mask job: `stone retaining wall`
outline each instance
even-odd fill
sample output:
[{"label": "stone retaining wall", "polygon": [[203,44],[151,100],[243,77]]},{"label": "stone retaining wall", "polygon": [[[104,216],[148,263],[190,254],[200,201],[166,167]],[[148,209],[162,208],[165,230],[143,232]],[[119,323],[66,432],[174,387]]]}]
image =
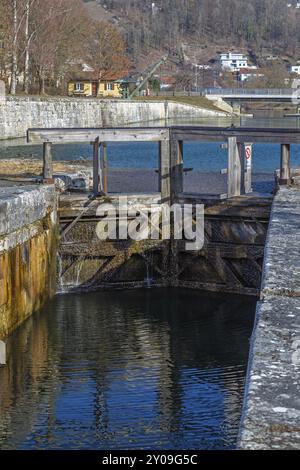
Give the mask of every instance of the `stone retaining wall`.
[{"label": "stone retaining wall", "polygon": [[100,127],[104,126],[115,127],[128,125],[146,123],[171,119],[189,120],[206,117],[219,117],[226,116],[226,113],[213,111],[174,102],[158,101],[133,101],[66,98],[8,97],[4,101],[0,101],[0,139],[20,137],[26,136],[27,128],[38,127],[47,128],[64,127],[68,128],[77,127]]},{"label": "stone retaining wall", "polygon": [[35,311],[41,308],[48,299],[55,294],[56,290],[57,213],[57,198],[53,186],[14,188],[6,188],[0,192],[0,340],[8,335],[28,317]]},{"label": "stone retaining wall", "polygon": [[279,191],[274,200],[265,254],[263,281],[261,299],[257,307],[255,329],[253,333],[243,415],[240,432],[239,447],[243,449],[258,449],[262,450],[277,449],[300,449],[300,443],[300,256],[300,191],[296,189],[284,188]]}]

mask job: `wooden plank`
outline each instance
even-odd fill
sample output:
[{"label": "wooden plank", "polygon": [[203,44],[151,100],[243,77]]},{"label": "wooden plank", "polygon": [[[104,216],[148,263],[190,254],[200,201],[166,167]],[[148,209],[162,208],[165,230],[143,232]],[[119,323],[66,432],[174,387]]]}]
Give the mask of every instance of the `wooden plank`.
[{"label": "wooden plank", "polygon": [[245,145],[241,143],[237,143],[238,147],[239,156],[240,164],[240,195],[245,195],[247,191],[246,190],[247,179],[246,170],[246,162],[245,149]]},{"label": "wooden plank", "polygon": [[93,146],[93,193],[95,197],[103,192],[102,172],[100,162],[100,145],[99,138],[97,138],[94,143]]},{"label": "wooden plank", "polygon": [[238,142],[245,143],[250,142],[257,143],[255,142],[268,143],[300,143],[300,129],[276,128],[236,128],[232,127],[228,128],[214,127],[196,127],[186,126],[184,127],[174,126],[171,128],[172,136],[176,139],[186,141],[192,140],[211,142],[209,141],[222,142],[226,142],[229,137],[236,137]]},{"label": "wooden plank", "polygon": [[27,133],[27,141],[33,143],[51,142],[56,143],[93,141],[98,137],[101,142],[118,141],[124,142],[131,141],[153,141],[168,140],[170,131],[174,140],[181,141],[189,140],[208,141],[215,141],[226,142],[229,137],[236,137],[238,142],[254,142],[287,144],[300,143],[300,129],[278,128],[244,128],[226,127],[227,128],[216,127],[174,126],[169,128],[157,128],[153,127],[143,128],[99,128],[47,129],[29,129]]},{"label": "wooden plank", "polygon": [[86,205],[73,221],[63,229],[60,235],[61,235],[61,240],[64,239],[67,234],[79,221],[84,215],[88,212],[90,204],[94,203],[95,197],[94,195],[91,199],[89,199]]},{"label": "wooden plank", "polygon": [[53,177],[53,172],[52,151],[52,143],[50,142],[44,142],[43,147],[43,176],[44,180],[51,180]]},{"label": "wooden plank", "polygon": [[170,156],[170,141],[168,140],[163,142],[162,140],[160,150],[161,150],[160,155],[160,171],[161,181],[160,185],[161,189],[161,201],[165,203],[171,203],[171,187]]},{"label": "wooden plank", "polygon": [[280,182],[279,180],[280,185],[285,185],[289,184],[291,180],[290,159],[291,148],[289,144],[284,144],[282,145],[281,146],[281,159],[280,178]]},{"label": "wooden plank", "polygon": [[162,147],[161,142],[158,142],[158,191],[161,192],[161,163]]},{"label": "wooden plank", "polygon": [[27,133],[27,141],[31,143],[41,143],[45,142],[60,143],[65,143],[86,142],[95,141],[98,137],[100,142],[153,142],[163,140],[168,140],[169,132],[167,128],[119,128],[107,129],[98,128],[65,129],[29,129]]},{"label": "wooden plank", "polygon": [[238,143],[246,143],[250,141],[253,143],[276,144],[280,144],[284,143],[289,144],[300,144],[300,136],[295,135],[291,135],[283,136],[284,135],[273,136],[249,134],[248,135],[240,134],[242,135],[237,134],[233,135],[229,134],[216,134],[216,135],[207,133],[207,134],[180,132],[182,133],[176,133],[176,139],[185,141],[186,142],[198,142],[209,143],[214,142],[219,143],[223,143],[230,137],[236,137]]},{"label": "wooden plank", "polygon": [[174,139],[171,139],[170,144],[170,173],[171,195],[172,203],[176,202],[179,194],[183,193],[183,141],[178,141]]},{"label": "wooden plank", "polygon": [[228,140],[228,189],[227,194],[228,192],[228,198],[239,196],[241,195],[242,171],[241,156],[241,146],[237,142],[236,137],[230,137]]},{"label": "wooden plank", "polygon": [[103,190],[106,195],[108,192],[108,171],[107,152],[107,145],[108,144],[104,143],[102,145],[102,163],[103,181]]}]

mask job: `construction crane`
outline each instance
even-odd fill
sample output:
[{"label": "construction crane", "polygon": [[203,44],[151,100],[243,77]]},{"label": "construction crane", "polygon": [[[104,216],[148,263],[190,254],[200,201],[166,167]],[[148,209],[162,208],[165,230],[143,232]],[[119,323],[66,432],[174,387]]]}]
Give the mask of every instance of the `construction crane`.
[{"label": "construction crane", "polygon": [[130,94],[128,99],[132,99],[140,90],[147,82],[153,75],[159,67],[167,61],[168,57],[168,55],[164,56],[156,63],[156,64],[152,66],[149,73],[147,73],[146,77],[141,82],[134,90],[131,94]]}]

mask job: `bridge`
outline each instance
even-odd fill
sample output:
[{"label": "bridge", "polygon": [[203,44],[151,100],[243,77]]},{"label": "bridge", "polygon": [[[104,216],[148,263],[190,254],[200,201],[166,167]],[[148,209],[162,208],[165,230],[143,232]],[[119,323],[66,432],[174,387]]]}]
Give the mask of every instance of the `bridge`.
[{"label": "bridge", "polygon": [[273,89],[257,89],[235,88],[201,88],[196,91],[174,91],[160,92],[156,93],[156,96],[161,97],[200,97],[205,97],[214,102],[222,101],[228,103],[236,114],[240,114],[242,103],[251,102],[285,103],[292,103],[296,108],[296,113],[300,115],[300,89]]},{"label": "bridge", "polygon": [[200,88],[196,91],[171,91],[157,92],[156,96],[174,97],[187,96],[195,97],[200,96],[205,96],[211,99],[223,99],[227,101],[271,101],[290,102],[298,96],[299,98],[299,92],[297,96],[297,90],[293,89],[258,89],[236,88]]},{"label": "bridge", "polygon": [[237,101],[241,102],[246,101],[255,101],[286,102],[291,102],[299,96],[299,93],[297,96],[297,90],[293,89],[255,89],[237,88],[235,89],[209,88],[207,89],[202,89],[201,92],[202,95],[209,97],[221,98],[226,101]]}]

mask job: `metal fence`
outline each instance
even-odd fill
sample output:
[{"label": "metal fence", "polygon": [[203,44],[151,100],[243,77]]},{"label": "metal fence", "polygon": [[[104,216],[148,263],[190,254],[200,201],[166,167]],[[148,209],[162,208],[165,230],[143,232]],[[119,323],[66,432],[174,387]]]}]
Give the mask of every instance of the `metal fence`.
[{"label": "metal fence", "polygon": [[228,96],[230,95],[235,96],[239,95],[262,96],[268,95],[273,96],[291,96],[296,91],[293,89],[276,89],[272,88],[266,89],[256,89],[234,88],[200,88],[196,91],[162,91],[154,93],[154,96],[176,97],[185,96],[202,96],[211,95]]}]

